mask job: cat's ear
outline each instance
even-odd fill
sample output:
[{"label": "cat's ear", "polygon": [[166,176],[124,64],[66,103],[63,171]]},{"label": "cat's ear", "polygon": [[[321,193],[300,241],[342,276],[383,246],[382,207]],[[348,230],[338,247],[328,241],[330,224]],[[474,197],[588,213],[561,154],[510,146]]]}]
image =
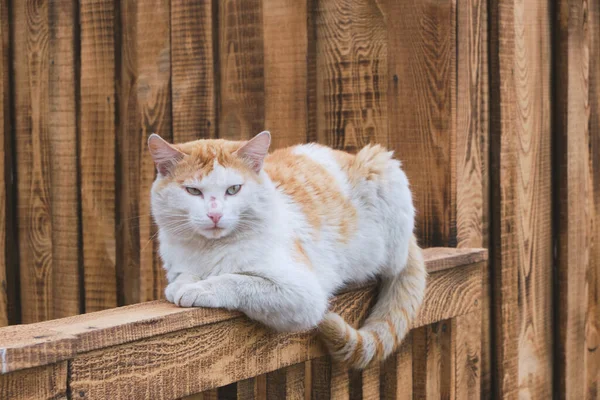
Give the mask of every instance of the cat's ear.
[{"label": "cat's ear", "polygon": [[263,131],[247,142],[234,153],[245,160],[246,160],[253,170],[257,173],[259,173],[263,165],[264,160],[268,152],[271,140],[271,134],[267,131]]},{"label": "cat's ear", "polygon": [[168,175],[174,165],[184,157],[184,153],[183,153],[156,134],[151,134],[148,139],[148,144],[149,150],[159,173],[164,176]]}]

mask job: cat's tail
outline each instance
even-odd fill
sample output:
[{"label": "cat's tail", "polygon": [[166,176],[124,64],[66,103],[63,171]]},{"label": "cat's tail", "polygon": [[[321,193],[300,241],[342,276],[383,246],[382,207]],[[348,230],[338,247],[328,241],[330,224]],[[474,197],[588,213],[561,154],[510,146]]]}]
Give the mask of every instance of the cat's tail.
[{"label": "cat's tail", "polygon": [[353,368],[360,369],[365,367],[372,361],[381,361],[390,355],[397,347],[409,330],[410,326],[423,300],[426,280],[426,272],[422,252],[414,236],[410,239],[408,258],[405,268],[393,278],[383,281],[378,300],[362,328],[355,329],[343,320],[341,316],[335,313],[328,313],[319,325],[319,329],[333,357]]}]

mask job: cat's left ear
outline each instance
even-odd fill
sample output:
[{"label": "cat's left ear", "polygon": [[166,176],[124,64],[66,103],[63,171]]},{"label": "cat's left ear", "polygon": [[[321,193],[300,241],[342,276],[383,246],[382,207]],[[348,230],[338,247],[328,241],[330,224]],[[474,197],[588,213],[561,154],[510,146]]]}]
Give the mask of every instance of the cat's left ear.
[{"label": "cat's left ear", "polygon": [[268,152],[271,140],[271,134],[267,131],[263,131],[247,142],[235,152],[236,155],[247,161],[253,170],[258,174],[262,168],[264,160]]},{"label": "cat's left ear", "polygon": [[163,176],[168,175],[176,164],[179,161],[184,157],[184,153],[183,153],[163,139],[159,135],[152,133],[148,139],[148,144],[149,150],[159,173]]}]

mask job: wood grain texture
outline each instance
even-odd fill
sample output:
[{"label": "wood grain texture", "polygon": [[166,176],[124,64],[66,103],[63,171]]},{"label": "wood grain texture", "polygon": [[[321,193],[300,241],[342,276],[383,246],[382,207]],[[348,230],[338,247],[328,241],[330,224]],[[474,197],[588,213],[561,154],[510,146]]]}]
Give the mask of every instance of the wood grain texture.
[{"label": "wood grain texture", "polygon": [[455,381],[456,359],[452,340],[451,321],[443,321],[417,329],[413,333],[413,393],[414,398],[441,399],[455,398]]},{"label": "wood grain texture", "polygon": [[332,399],[348,399],[350,395],[350,388],[349,373],[347,368],[338,363],[332,363],[331,370],[330,395]]},{"label": "wood grain texture", "polygon": [[369,143],[377,143],[387,146],[389,142],[387,117],[388,51],[386,36],[384,14],[376,1],[365,1],[334,0],[317,3],[315,20],[316,60],[316,132],[318,141],[338,149],[354,151]]},{"label": "wood grain texture", "polygon": [[311,365],[311,374],[310,397],[311,400],[327,400],[331,399],[331,359],[327,356],[312,360]]},{"label": "wood grain texture", "polygon": [[[267,398],[267,380],[265,374],[255,378],[251,378],[243,380],[237,383],[237,387],[236,396],[237,400],[259,400],[257,399],[266,400]],[[279,398],[285,398],[285,394],[284,397]],[[277,371],[273,373],[277,373]]]},{"label": "wood grain texture", "polygon": [[307,386],[305,385],[306,377],[306,363],[301,363],[299,364],[293,365],[285,369],[286,379],[285,385],[286,395],[286,399],[295,400],[304,400],[307,395],[305,390]]},{"label": "wood grain texture", "polygon": [[[456,171],[457,247],[488,247],[489,201],[489,128],[488,23],[487,1],[477,0],[458,0],[457,5],[457,44],[456,119],[456,157],[457,167]],[[490,306],[491,284],[488,280],[488,275],[484,274],[482,300],[481,393],[482,397],[488,396],[491,391],[491,342],[492,328],[490,324]]]},{"label": "wood grain texture", "polygon": [[169,2],[164,0],[142,3],[131,1],[122,2],[120,6],[121,35],[119,109],[119,124],[117,136],[118,174],[118,223],[117,230],[118,240],[117,267],[120,304],[129,304],[162,298],[165,284],[165,273],[157,256],[157,243],[152,240],[156,232],[150,213],[150,189],[155,173],[154,165],[147,149],[147,138],[152,133],[158,133],[167,140],[171,140],[170,35]]},{"label": "wood grain texture", "polygon": [[28,369],[4,375],[0,375],[0,399],[5,400],[33,400],[44,399],[67,400],[67,362],[63,362],[45,366]]},{"label": "wood grain texture", "polygon": [[380,400],[380,373],[381,371],[379,363],[373,363],[365,369],[362,373],[362,400]]},{"label": "wood grain texture", "polygon": [[[73,391],[85,393],[86,398],[104,395],[109,389],[115,398],[144,398],[150,393],[162,393],[158,398],[174,398],[239,381],[324,355],[326,351],[314,332],[283,335],[279,335],[244,318],[236,318],[153,337],[143,340],[95,351],[77,356],[71,363],[71,383]],[[364,319],[371,304],[374,293],[362,290],[345,293],[334,302],[333,309],[355,326]],[[330,394],[330,373],[325,373],[312,363],[312,397],[324,395],[322,390],[314,389],[323,387],[325,379]],[[459,282],[470,279],[464,275],[448,283],[455,289]],[[421,317],[419,321],[429,324],[433,320],[426,320]],[[480,280],[471,284],[480,288]],[[445,275],[447,271],[433,275]],[[424,307],[426,313],[431,307]]]},{"label": "wood grain texture", "polygon": [[412,333],[409,333],[405,338],[396,353],[384,361],[380,384],[380,394],[382,400],[409,400],[413,399],[413,352]]},{"label": "wood grain texture", "polygon": [[598,1],[581,2],[561,1],[557,9],[557,30],[554,45],[558,52],[554,65],[556,76],[554,114],[556,150],[555,155],[555,183],[557,210],[557,248],[558,280],[556,298],[558,309],[557,318],[556,351],[558,380],[555,389],[561,398],[596,398],[598,393],[598,378],[600,374],[600,358],[595,354],[599,339],[598,327],[599,323],[597,277],[599,267],[595,226],[599,221],[596,172],[594,166],[598,157],[598,117],[597,80],[600,72],[597,58],[600,54],[597,48],[600,41]]},{"label": "wood grain texture", "polygon": [[[552,257],[550,113],[550,46],[549,1],[540,0],[530,1],[495,0],[490,3],[491,21],[490,38],[491,104],[491,149],[490,170],[492,190],[491,195],[492,277],[494,296],[495,353],[496,357],[493,374],[498,379],[494,394],[500,398],[550,398],[552,391]],[[538,21],[534,25],[527,21]]]},{"label": "wood grain texture", "polygon": [[[0,329],[0,350],[3,354],[2,371],[7,372],[52,363],[71,358],[81,353],[167,334],[182,330],[203,327],[208,329],[218,323],[244,324],[242,314],[217,309],[197,308],[179,308],[164,301],[155,301],[62,319],[34,324],[18,326],[11,326]],[[466,313],[478,309],[481,278],[481,264],[459,265],[454,268],[431,272],[424,302],[413,326],[420,326]],[[375,291],[373,284],[361,289],[356,289],[339,295],[332,303],[333,308],[344,309],[350,305],[354,306],[345,311],[349,313],[351,323],[357,323],[364,318]],[[427,265],[430,254],[436,260],[437,249],[423,251]],[[310,335],[306,333],[302,340],[309,340]],[[464,250],[454,250],[458,253],[464,254]],[[447,301],[447,297],[452,297],[452,301]],[[363,301],[362,305],[354,302]]]},{"label": "wood grain texture", "polygon": [[308,38],[307,25],[308,0],[263,0],[264,73],[265,127],[272,135],[271,149],[307,142],[307,66]]},{"label": "wood grain texture", "polygon": [[591,233],[592,239],[589,251],[589,262],[587,280],[587,299],[585,336],[587,345],[584,352],[586,371],[585,385],[587,399],[597,398],[600,392],[600,353],[598,349],[600,342],[600,196],[600,157],[594,156],[600,154],[600,4],[598,0],[589,1],[588,19],[590,35],[589,58],[589,99],[590,115],[589,126],[590,142],[589,175],[592,182],[591,193],[593,204],[594,217],[591,227]]},{"label": "wood grain texture", "polygon": [[396,157],[403,162],[403,167],[411,183],[417,214],[417,236],[425,246],[455,246],[457,242],[456,221],[456,135],[455,127],[456,109],[456,4],[452,1],[384,1],[387,18],[388,52],[388,119],[390,146],[395,152]]},{"label": "wood grain texture", "polygon": [[482,347],[481,333],[482,329],[480,312],[475,312],[454,318],[451,322],[452,339],[455,355],[455,395],[457,399],[476,399],[488,397],[490,393],[483,393],[481,389],[481,345]]},{"label": "wood grain texture", "polygon": [[14,22],[13,49],[14,108],[15,118],[15,144],[16,148],[18,203],[18,237],[19,249],[22,322],[27,323],[53,318],[52,257],[52,220],[51,187],[52,178],[51,149],[48,125],[48,45],[49,35],[47,2],[21,1],[12,6],[12,18]]},{"label": "wood grain texture", "polygon": [[115,19],[115,3],[111,0],[82,0],[79,5],[80,15],[80,42],[81,72],[79,93],[80,99],[80,154],[79,165],[81,176],[81,205],[83,240],[83,256],[85,299],[85,312],[96,311],[117,306],[116,262],[115,189],[115,144],[116,138],[115,105],[115,45],[114,41]]},{"label": "wood grain texture", "polygon": [[8,239],[11,234],[12,222],[13,218],[9,208],[10,203],[8,199],[12,197],[12,191],[10,175],[12,168],[11,164],[12,160],[11,154],[12,136],[10,118],[10,62],[9,58],[10,46],[10,33],[8,24],[9,18],[7,0],[2,0],[0,4],[0,160],[0,215],[0,327],[8,325],[10,320],[9,315],[8,272],[8,268],[15,268],[8,263],[7,251],[12,251],[8,245]]},{"label": "wood grain texture", "polygon": [[79,314],[81,310],[80,298],[82,289],[80,285],[80,256],[81,252],[78,183],[77,114],[77,65],[75,43],[76,38],[77,10],[75,1],[48,2],[48,19],[49,29],[48,50],[49,54],[48,87],[48,128],[51,178],[50,185],[51,208],[52,274],[52,318],[59,318]]},{"label": "wood grain texture", "polygon": [[220,85],[218,110],[219,116],[219,137],[226,139],[248,139],[265,129],[265,86],[264,63],[263,18],[263,3],[259,0],[226,0],[219,3],[219,63]]},{"label": "wood grain texture", "polygon": [[212,7],[219,2],[203,1],[171,0],[171,48],[172,102],[172,126],[173,138],[175,142],[184,142],[201,138],[212,138],[216,136],[217,121],[216,108],[216,92],[217,88],[215,74],[215,44],[217,39],[215,35],[214,16],[218,11]]}]

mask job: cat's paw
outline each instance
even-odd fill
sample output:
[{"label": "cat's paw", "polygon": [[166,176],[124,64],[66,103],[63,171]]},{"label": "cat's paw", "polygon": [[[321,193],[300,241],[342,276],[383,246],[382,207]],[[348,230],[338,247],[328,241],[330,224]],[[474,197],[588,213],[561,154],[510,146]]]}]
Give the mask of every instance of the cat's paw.
[{"label": "cat's paw", "polygon": [[173,302],[177,305],[181,307],[219,307],[217,296],[208,283],[204,282],[196,282],[182,285],[176,293]]},{"label": "cat's paw", "polygon": [[175,296],[179,290],[185,283],[176,281],[169,284],[167,286],[165,290],[165,297],[169,302],[174,303],[175,303]]}]

